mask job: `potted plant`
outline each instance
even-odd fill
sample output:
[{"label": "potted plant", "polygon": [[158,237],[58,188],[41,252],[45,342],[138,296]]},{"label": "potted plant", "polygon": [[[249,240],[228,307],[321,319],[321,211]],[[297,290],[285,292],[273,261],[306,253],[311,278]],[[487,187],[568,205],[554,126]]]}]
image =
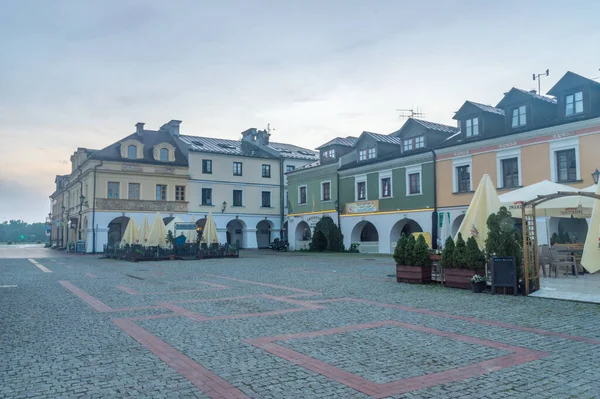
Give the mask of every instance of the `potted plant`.
[{"label": "potted plant", "polygon": [[[482,253],[478,248],[475,240],[472,236],[469,240],[471,242],[468,249],[461,233],[459,233],[454,247],[447,241],[444,250],[445,252],[449,244],[448,252],[452,252],[451,257],[446,256],[446,260],[443,265],[445,272],[445,280],[444,282],[447,287],[466,289],[471,288],[470,284],[470,280],[473,275],[473,270],[477,274],[483,275],[485,271],[484,269],[485,259]],[[441,259],[444,261],[444,252]]]},{"label": "potted plant", "polygon": [[[521,236],[519,232],[515,227],[512,217],[505,207],[501,207],[498,212],[489,216],[487,220],[488,234],[485,242],[486,248],[486,255],[489,261],[496,257],[514,257],[517,269],[517,279],[520,280],[523,278],[522,266],[523,253]],[[505,292],[508,294],[514,294],[510,288]],[[498,288],[495,293],[501,293]]]},{"label": "potted plant", "polygon": [[413,235],[407,237],[402,234],[395,248],[393,257],[396,263],[396,273],[398,282],[423,284],[430,283],[432,271],[431,266],[431,261],[427,244],[424,237],[421,234],[416,241]]},{"label": "potted plant", "polygon": [[471,287],[474,293],[481,293],[485,289],[487,285],[487,281],[486,277],[476,274],[470,279]]}]

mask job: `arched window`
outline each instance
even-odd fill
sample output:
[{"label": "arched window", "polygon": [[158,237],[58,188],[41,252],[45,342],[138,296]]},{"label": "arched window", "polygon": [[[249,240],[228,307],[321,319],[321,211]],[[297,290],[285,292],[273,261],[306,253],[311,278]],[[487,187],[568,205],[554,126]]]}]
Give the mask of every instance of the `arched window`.
[{"label": "arched window", "polygon": [[165,148],[161,148],[163,149],[160,149],[160,161],[168,161],[169,159],[169,150]]},{"label": "arched window", "polygon": [[136,159],[137,157],[137,147],[134,145],[129,145],[128,148],[127,157],[131,159]]}]

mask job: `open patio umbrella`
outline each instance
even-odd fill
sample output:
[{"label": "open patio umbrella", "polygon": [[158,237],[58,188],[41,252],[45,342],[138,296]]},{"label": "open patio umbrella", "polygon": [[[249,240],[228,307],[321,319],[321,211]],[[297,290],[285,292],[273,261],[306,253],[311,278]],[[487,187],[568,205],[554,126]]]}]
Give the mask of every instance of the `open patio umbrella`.
[{"label": "open patio umbrella", "polygon": [[[581,265],[590,273],[594,273],[600,270],[600,200],[594,200],[593,210],[585,242],[581,261]],[[597,185],[595,194],[600,195],[600,185]]]},{"label": "open patio umbrella", "polygon": [[201,242],[206,244],[210,246],[211,244],[218,243],[218,239],[216,225],[212,215],[212,211],[208,215],[204,228]]},{"label": "open patio umbrella", "polygon": [[501,205],[497,194],[489,175],[484,174],[477,188],[462,222],[457,233],[461,233],[465,241],[471,236],[475,238],[480,249],[484,247],[488,232],[487,224],[487,220],[490,214],[498,212]]},{"label": "open patio umbrella", "polygon": [[[571,187],[546,180],[541,181],[506,193],[499,196],[499,200],[502,206],[504,206],[512,213],[513,217],[521,217],[521,206],[520,202],[526,202],[538,198],[539,195],[546,195],[555,194],[558,192],[573,192],[578,191]],[[541,209],[543,204],[540,205],[535,207]]]},{"label": "open patio umbrella", "polygon": [[[570,217],[572,216],[576,218],[586,218],[591,217],[592,211],[595,201],[593,198],[578,196],[571,196],[567,197],[562,197],[545,202],[536,206],[536,209],[544,209],[547,216]],[[597,185],[592,185],[592,186],[579,190],[576,189],[568,190],[573,192],[580,191],[580,192],[595,193],[597,189]]]},{"label": "open patio umbrella", "polygon": [[144,218],[141,224],[139,229],[139,233],[137,241],[137,243],[143,246],[146,246],[146,244],[150,230],[150,227],[147,216],[144,216]]},{"label": "open patio umbrella", "polygon": [[167,230],[161,215],[157,212],[150,228],[150,231],[145,246],[152,247],[159,247],[163,248],[167,246],[166,241]]},{"label": "open patio umbrella", "polygon": [[139,229],[135,220],[132,216],[128,223],[122,239],[121,243],[131,245],[136,244],[139,236]]}]

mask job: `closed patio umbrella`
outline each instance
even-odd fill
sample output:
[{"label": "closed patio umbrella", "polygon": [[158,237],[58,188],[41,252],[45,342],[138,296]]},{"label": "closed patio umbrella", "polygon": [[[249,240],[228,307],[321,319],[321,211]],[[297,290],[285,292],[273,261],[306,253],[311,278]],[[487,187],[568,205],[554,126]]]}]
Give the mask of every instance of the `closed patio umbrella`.
[{"label": "closed patio umbrella", "polygon": [[166,241],[167,232],[166,227],[160,213],[157,212],[150,228],[150,231],[146,242],[146,246],[151,247],[159,247],[164,248],[167,246]]},{"label": "closed patio umbrella", "polygon": [[212,212],[210,212],[207,218],[206,223],[204,228],[201,242],[206,244],[210,246],[212,244],[218,243],[218,239],[216,225],[212,216]]},{"label": "closed patio umbrella", "polygon": [[139,229],[139,233],[137,241],[137,243],[143,246],[147,246],[146,241],[147,243],[148,236],[150,232],[150,227],[147,216],[144,216],[144,218],[141,224]]},{"label": "closed patio umbrella", "polygon": [[457,233],[461,233],[465,241],[471,236],[475,238],[480,249],[484,247],[488,235],[487,220],[490,214],[498,212],[501,205],[497,194],[489,175],[484,174],[476,190],[472,200]]},{"label": "closed patio umbrella", "polygon": [[122,239],[121,243],[131,245],[136,244],[139,236],[139,229],[135,220],[132,216],[128,223]]},{"label": "closed patio umbrella", "polygon": [[[186,243],[196,243],[197,239],[197,232],[194,228],[193,230],[187,230],[183,231],[183,232],[186,237]],[[190,224],[191,224],[195,223],[195,219],[192,215],[190,222]]]}]

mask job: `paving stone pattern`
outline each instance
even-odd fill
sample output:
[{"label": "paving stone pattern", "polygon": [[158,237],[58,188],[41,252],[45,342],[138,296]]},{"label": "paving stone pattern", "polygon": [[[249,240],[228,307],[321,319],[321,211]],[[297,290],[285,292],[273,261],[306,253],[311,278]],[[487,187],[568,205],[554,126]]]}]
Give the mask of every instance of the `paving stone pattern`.
[{"label": "paving stone pattern", "polygon": [[[358,254],[313,254],[242,251],[241,259],[131,263],[37,250],[0,258],[0,285],[18,285],[11,288],[0,288],[0,398],[370,398],[600,398],[600,305],[474,293],[435,286],[415,286],[395,283],[393,263],[389,257],[368,257]],[[31,257],[53,272],[47,274],[26,259]]]}]

